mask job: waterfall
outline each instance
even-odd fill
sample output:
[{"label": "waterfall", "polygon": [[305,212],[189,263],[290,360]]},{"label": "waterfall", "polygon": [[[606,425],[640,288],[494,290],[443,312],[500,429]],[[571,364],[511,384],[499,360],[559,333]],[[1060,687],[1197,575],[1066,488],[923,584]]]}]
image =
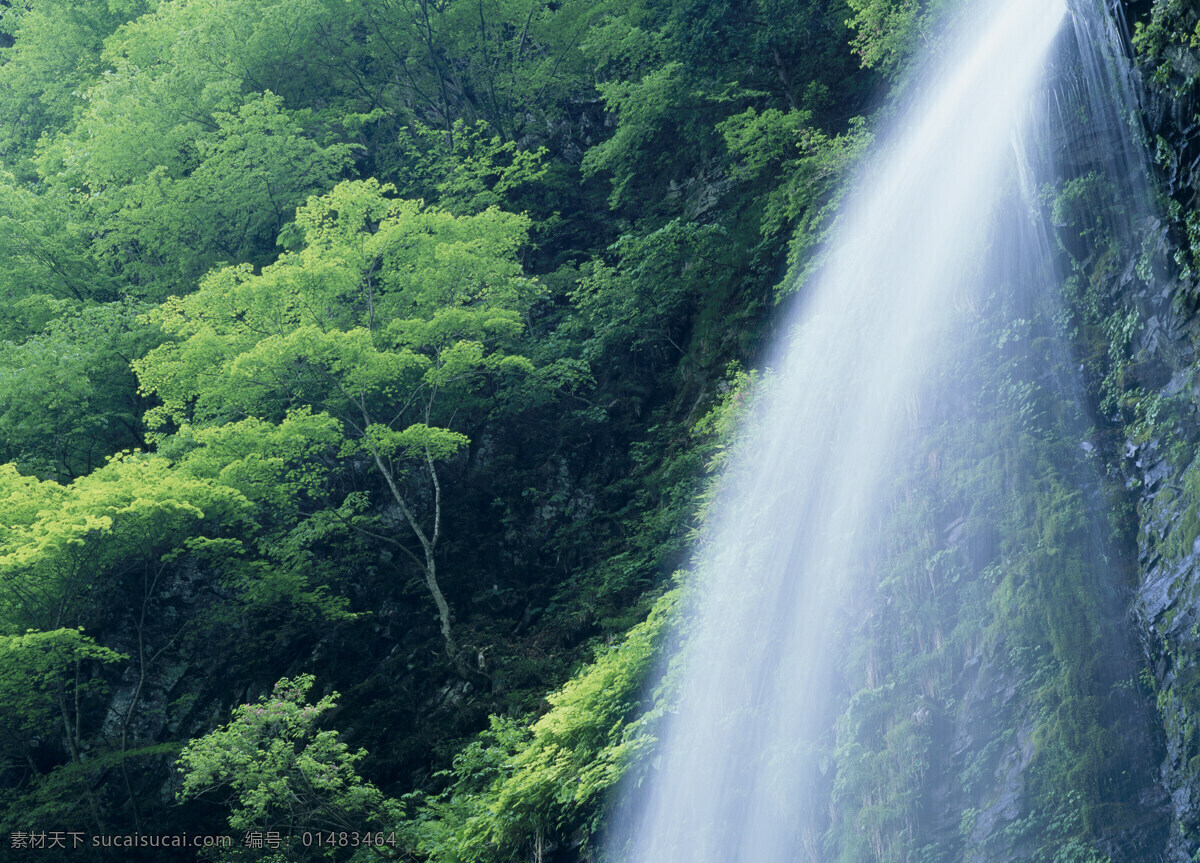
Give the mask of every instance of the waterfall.
[{"label": "waterfall", "polygon": [[[846,859],[989,859],[988,844],[1004,825],[1026,824],[1005,840],[1010,854],[1070,848],[1096,829],[1081,812],[1107,812],[1108,791],[1063,786],[1061,808],[1031,813],[1028,799],[1082,732],[1111,719],[1109,690],[1129,671],[1125,646],[1105,646],[1121,615],[1119,591],[1108,582],[1113,557],[1094,512],[1103,505],[1087,420],[1078,403],[1079,367],[1057,336],[1068,314],[1046,297],[1068,276],[1038,208],[1068,219],[1071,200],[1089,201],[1089,176],[1127,203],[1114,230],[1130,238],[1147,209],[1142,156],[1122,122],[1119,103],[1095,109],[1124,85],[1112,69],[1112,36],[1089,16],[1066,28],[1066,0],[976,2],[953,24],[938,56],[915,78],[847,198],[821,268],[798,293],[737,457],[723,481],[694,578],[687,641],[674,665],[679,694],[661,728],[658,758],[610,831],[609,850],[635,863],[752,863]],[[1067,650],[1116,657],[1105,673],[1069,669]],[[1085,170],[1098,135],[1112,153],[1110,182]],[[1116,744],[1088,770],[1102,772],[1127,763]],[[925,672],[894,661],[903,652],[932,657]],[[1061,68],[1064,42],[1072,42],[1078,79]],[[1029,623],[1038,595],[1061,607]],[[1066,175],[1079,182],[1047,191],[1048,178]],[[924,836],[928,857],[907,856]],[[1092,142],[1062,144],[1071,129]],[[1097,237],[1081,226],[1077,238],[1085,246]],[[921,619],[921,609],[938,608],[939,619]],[[965,609],[988,618],[973,628]],[[1025,775],[1039,763],[1040,781]],[[853,802],[852,819],[838,801]]]}]

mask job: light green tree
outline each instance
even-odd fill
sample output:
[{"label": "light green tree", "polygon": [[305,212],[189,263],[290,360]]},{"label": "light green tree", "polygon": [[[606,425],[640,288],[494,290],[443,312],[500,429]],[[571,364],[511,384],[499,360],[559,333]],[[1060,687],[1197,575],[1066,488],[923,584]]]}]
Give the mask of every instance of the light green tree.
[{"label": "light green tree", "polygon": [[29,179],[33,173],[30,158],[41,135],[69,124],[80,101],[80,93],[97,80],[103,67],[101,56],[104,40],[124,23],[144,11],[147,4],[139,0],[32,0],[4,6],[0,14],[0,31],[11,38],[12,44],[0,52],[0,152],[6,165],[15,167],[22,178]]},{"label": "light green tree", "polygon": [[[234,557],[238,540],[222,536],[230,527],[245,526],[248,504],[236,490],[174,472],[165,458],[125,453],[68,485],[21,475],[12,465],[0,466],[0,636],[29,638],[8,642],[14,669],[31,668],[34,646],[54,660],[53,709],[61,724],[53,739],[62,741],[64,762],[50,775],[29,777],[45,807],[87,806],[99,830],[104,824],[102,804],[93,793],[100,774],[114,768],[129,781],[127,760],[154,742],[139,738],[133,724],[154,669],[198,620],[184,618],[172,632],[155,625],[164,588],[180,555],[204,556],[207,545]],[[86,661],[115,661],[116,653],[72,635],[37,642],[30,633],[74,632],[117,607],[131,649],[127,698],[98,718],[81,696],[89,676]],[[97,721],[108,730],[97,740]]]},{"label": "light green tree", "polygon": [[262,250],[270,248],[281,227],[310,192],[329,187],[349,164],[353,147],[347,144],[319,145],[304,134],[299,115],[283,111],[281,97],[268,92],[249,97],[234,111],[215,110],[204,123],[182,122],[174,131],[181,137],[174,141],[160,129],[162,118],[144,118],[152,126],[138,131],[126,128],[131,119],[124,108],[94,120],[102,131],[65,137],[42,149],[42,170],[61,183],[87,190],[79,205],[92,230],[90,253],[108,271],[127,281],[131,293],[159,301],[169,293],[184,291],[217,261],[263,261]]},{"label": "light green tree", "polygon": [[367,754],[362,750],[351,751],[335,730],[318,730],[318,724],[335,706],[339,694],[333,692],[308,705],[307,696],[315,681],[311,674],[278,681],[269,695],[234,708],[231,722],[188,744],[179,756],[178,767],[184,778],[179,797],[184,800],[229,789],[229,825],[234,831],[271,830],[292,836],[288,859],[333,855],[339,848],[336,837],[330,844],[313,843],[309,852],[299,844],[302,834],[324,832],[354,835],[354,846],[368,849],[384,859],[397,858],[394,825],[401,817],[400,805],[357,774],[358,765]]},{"label": "light green tree", "polygon": [[855,32],[852,44],[864,67],[873,68],[893,77],[899,72],[919,38],[928,39],[928,25],[921,13],[923,4],[915,0],[847,0],[855,15],[846,22]]},{"label": "light green tree", "polygon": [[443,488],[439,466],[468,447],[467,428],[501,409],[535,368],[519,351],[525,316],[540,287],[523,276],[516,254],[526,239],[528,219],[493,209],[466,218],[387,196],[390,188],[373,181],[346,182],[298,210],[295,225],[297,249],[257,273],[244,266],[213,271],[193,295],[169,300],[149,316],[171,339],[134,364],[144,392],[163,402],[147,416],[150,425],[164,431],[227,425],[252,418],[285,429],[333,417],[340,440],[337,456],[344,460],[367,459],[379,476],[408,533],[408,542],[377,532],[419,566],[437,609],[447,652],[458,662],[451,612],[438,576],[438,547],[443,535]]}]

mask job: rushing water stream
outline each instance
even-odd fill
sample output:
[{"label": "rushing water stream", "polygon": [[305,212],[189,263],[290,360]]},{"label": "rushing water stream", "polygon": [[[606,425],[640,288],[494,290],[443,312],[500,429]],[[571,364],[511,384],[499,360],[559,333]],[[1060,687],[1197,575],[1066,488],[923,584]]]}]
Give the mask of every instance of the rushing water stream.
[{"label": "rushing water stream", "polygon": [[[791,326],[772,360],[767,391],[711,520],[676,707],[664,725],[659,762],[637,794],[636,813],[615,826],[611,845],[626,848],[637,863],[754,863],[833,859],[822,839],[830,824],[830,765],[820,745],[838,708],[833,703],[845,643],[833,632],[847,615],[876,613],[854,599],[878,565],[878,547],[869,540],[882,522],[899,473],[913,470],[916,442],[933,404],[954,405],[952,421],[969,429],[981,398],[958,371],[978,307],[1000,290],[1044,291],[1056,281],[1050,235],[1034,229],[1029,216],[1054,145],[1073,123],[1127,149],[1110,168],[1132,177],[1141,154],[1120,127],[1120,105],[1078,123],[1075,114],[1087,110],[1088,86],[1108,99],[1115,84],[1103,51],[1089,44],[1112,37],[1090,19],[1069,27],[1066,0],[998,0],[978,3],[954,28],[941,55],[913,84],[846,202],[825,262],[791,308]],[[1087,80],[1050,85],[1048,76],[1065,41],[1071,41]],[[966,843],[1014,815],[998,804],[958,831]],[[1019,777],[1035,747],[1011,734],[1010,772]],[[919,470],[937,471],[938,457],[917,452]],[[1058,139],[1043,133],[1046,125],[1059,126]],[[1124,210],[1128,222],[1137,219],[1138,206]],[[979,799],[1003,799],[1002,788]]]}]

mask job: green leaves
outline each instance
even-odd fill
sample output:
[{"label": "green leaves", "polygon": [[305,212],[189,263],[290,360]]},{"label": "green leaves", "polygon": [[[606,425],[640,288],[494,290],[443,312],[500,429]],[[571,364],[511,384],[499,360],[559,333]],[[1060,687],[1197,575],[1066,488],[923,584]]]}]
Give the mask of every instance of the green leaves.
[{"label": "green leaves", "polygon": [[[599,88],[609,110],[619,115],[618,129],[613,136],[588,151],[583,164],[585,173],[610,172],[614,178],[609,203],[614,208],[626,202],[630,186],[636,178],[665,167],[670,155],[650,146],[653,141],[675,136],[666,134],[672,130],[678,103],[694,96],[681,63],[671,62],[635,81],[610,82]],[[655,159],[647,165],[647,159]]]},{"label": "green leaves", "polygon": [[[855,92],[842,3],[480,0],[477,4],[386,0],[34,0],[0,10],[0,29],[16,38],[0,55],[0,150],[13,175],[0,177],[0,462],[0,551],[0,634],[80,624],[133,657],[119,679],[145,672],[149,689],[127,702],[130,742],[113,749],[108,698],[83,698],[66,738],[55,729],[11,751],[64,769],[30,782],[60,813],[84,806],[115,827],[155,811],[159,782],[118,776],[134,752],[158,759],[164,739],[211,716],[213,692],[231,692],[252,676],[383,639],[412,644],[422,658],[379,665],[408,697],[427,699],[448,673],[413,578],[432,595],[454,669],[473,685],[463,723],[429,720],[439,747],[501,701],[524,709],[565,676],[591,632],[615,636],[645,615],[659,571],[681,553],[707,447],[691,443],[723,365],[753,348],[755,320],[781,267],[780,243],[758,233],[803,224],[856,153],[842,114]],[[651,648],[640,635],[561,696],[545,726],[498,720],[488,746],[469,750],[459,765],[473,793],[503,775],[513,781],[489,791],[486,814],[466,792],[452,801],[455,852],[472,861],[479,841],[522,845],[533,830],[595,823],[601,797],[650,738],[630,726]],[[193,766],[255,819],[298,790],[351,811],[357,754],[331,744],[294,694],[272,695],[273,719],[242,709]],[[428,741],[397,731],[387,774],[413,776]],[[53,655],[85,678],[113,659],[79,642]],[[354,731],[380,725],[377,702]],[[247,762],[221,761],[244,743]],[[128,650],[137,629],[147,653]],[[253,784],[232,785],[244,766]]]},{"label": "green leaves", "polygon": [[[369,181],[343,183],[298,211],[295,225],[303,244],[257,274],[245,266],[215,271],[192,296],[169,299],[147,318],[175,338],[134,363],[144,393],[162,400],[146,417],[164,443],[167,429],[237,428],[236,437],[282,434],[285,426],[319,426],[319,433],[340,439],[323,462],[327,470],[335,458],[347,472],[356,455],[365,452],[420,548],[420,556],[401,545],[418,564],[437,606],[447,650],[459,664],[451,632],[451,611],[437,581],[437,547],[442,531],[442,491],[436,463],[453,457],[469,444],[467,436],[451,426],[480,421],[498,407],[483,389],[490,385],[498,390],[535,369],[529,360],[511,353],[523,331],[523,318],[539,288],[523,276],[514,252],[524,242],[528,220],[492,209],[465,218],[387,197],[390,187]],[[429,483],[425,513],[415,509],[404,486],[414,466]],[[236,476],[221,466],[220,475],[241,482],[282,466],[243,459]],[[396,541],[379,529],[371,535]]]},{"label": "green leaves", "polygon": [[[873,138],[860,117],[852,121],[844,134],[832,137],[811,125],[811,112],[795,110],[787,112],[771,109],[760,113],[752,108],[727,120],[717,126],[736,161],[732,173],[737,180],[766,180],[770,190],[766,195],[761,231],[770,236],[802,218],[800,235],[817,235],[830,214],[829,204],[841,199],[835,193],[850,167],[855,165]],[[812,242],[809,238],[805,244],[805,252]]]},{"label": "green leaves", "polygon": [[543,179],[548,169],[545,146],[534,151],[520,149],[515,142],[504,140],[481,121],[471,125],[457,119],[449,132],[432,128],[419,121],[401,130],[396,158],[403,166],[397,177],[399,191],[406,196],[431,198],[442,208],[459,215],[475,214],[493,206],[503,207],[513,193]]},{"label": "green leaves", "polygon": [[846,23],[857,32],[852,43],[864,66],[877,69],[886,75],[893,76],[897,74],[903,62],[910,54],[921,27],[917,0],[847,0],[855,15]]},{"label": "green leaves", "polygon": [[117,587],[109,576],[136,562],[154,561],[183,546],[184,542],[223,521],[236,522],[247,514],[247,500],[235,490],[173,472],[165,459],[138,454],[114,456],[104,466],[66,486],[24,478],[10,465],[0,466],[0,512],[5,528],[0,528],[0,584],[4,589],[0,602],[0,626],[51,628],[78,621],[85,610],[103,594]]},{"label": "green leaves", "polygon": [[632,629],[620,644],[600,652],[593,663],[548,698],[552,708],[528,727],[493,717],[490,729],[456,758],[452,773],[456,782],[442,794],[424,801],[422,806],[402,828],[417,852],[438,861],[501,861],[527,850],[535,836],[566,835],[586,823],[590,833],[599,825],[599,801],[655,744],[655,723],[663,709],[665,690],[644,699],[642,686],[676,613],[679,591],[673,591],[660,598],[646,620]]},{"label": "green leaves", "polygon": [[[389,831],[400,807],[356,773],[365,751],[351,751],[334,730],[317,731],[317,723],[335,706],[339,694],[332,692],[310,705],[305,700],[314,682],[313,675],[301,675],[293,680],[280,680],[269,695],[235,708],[231,722],[188,744],[177,761],[184,780],[179,795],[184,800],[228,787],[233,795],[229,825],[232,830],[283,830],[298,838],[301,831]],[[312,856],[323,856],[318,845]],[[295,847],[293,854],[305,853]]]},{"label": "green leaves", "polygon": [[12,734],[34,735],[40,733],[52,719],[55,706],[53,696],[58,687],[66,681],[68,675],[73,678],[76,663],[89,662],[111,663],[126,659],[122,655],[97,644],[80,629],[62,628],[50,631],[28,630],[23,633],[0,635],[0,725]]},{"label": "green leaves", "polygon": [[317,494],[326,472],[317,467],[321,457],[332,453],[341,441],[342,429],[333,418],[302,408],[289,412],[278,425],[254,418],[219,426],[195,428],[188,425],[163,441],[160,453],[176,461],[183,475],[212,481],[236,490],[258,506],[275,514],[294,511],[306,495]]},{"label": "green leaves", "polygon": [[771,109],[761,112],[751,108],[724,121],[718,127],[735,162],[730,173],[739,182],[756,183],[763,187],[760,230],[764,237],[774,237],[787,228],[793,229],[789,253],[790,272],[783,285],[794,289],[804,282],[796,274],[809,272],[815,265],[811,254],[830,228],[850,171],[858,163],[873,139],[862,117],[851,119],[844,133],[833,136],[811,125],[812,113],[801,110],[782,111]]},{"label": "green leaves", "polygon": [[363,440],[363,446],[373,452],[379,452],[389,457],[402,456],[417,458],[424,456],[437,460],[445,459],[455,454],[470,442],[465,435],[445,429],[431,427],[418,423],[397,432],[383,425],[375,424],[367,426]]},{"label": "green leaves", "polygon": [[[112,449],[142,445],[140,426],[142,406],[136,395],[136,382],[128,365],[128,358],[140,354],[160,340],[155,330],[138,325],[139,306],[125,303],[86,306],[74,311],[43,297],[47,314],[58,308],[62,317],[18,341],[0,341],[0,458],[19,463],[24,470],[68,480],[101,465]],[[30,317],[39,314],[33,298],[22,304]]]},{"label": "green leaves", "polygon": [[[296,115],[283,112],[281,97],[266,93],[248,100],[234,112],[214,112],[215,129],[194,138],[195,164],[160,164],[152,166],[143,180],[106,179],[96,174],[81,179],[94,191],[89,207],[101,227],[92,246],[94,255],[138,285],[140,294],[157,299],[170,290],[183,290],[218,260],[255,260],[270,248],[280,229],[311,190],[328,187],[350,162],[352,147],[341,143],[322,147],[303,135]],[[114,155],[121,165],[128,163],[129,156]]]},{"label": "green leaves", "polygon": [[105,0],[64,0],[38,0],[5,8],[0,21],[0,30],[13,37],[13,44],[0,53],[0,115],[3,119],[0,146],[6,164],[17,167],[24,178],[31,174],[29,161],[39,137],[69,123],[78,105],[78,91],[88,86],[101,69],[100,53],[103,41],[123,23],[141,12],[145,6],[140,2],[110,3]]},{"label": "green leaves", "polygon": [[[1194,48],[1200,45],[1200,22],[1196,22],[1186,2],[1182,0],[1162,0],[1151,5],[1149,21],[1144,18],[1135,22],[1135,30],[1132,41],[1141,61],[1147,65],[1156,64],[1155,75],[1157,84],[1166,84],[1171,75],[1171,64],[1165,61],[1166,51],[1171,45],[1188,45]],[[1193,86],[1194,82],[1188,82],[1185,87]]]},{"label": "green leaves", "polygon": [[522,315],[538,288],[522,276],[513,255],[524,238],[527,219],[493,210],[465,218],[385,197],[388,187],[368,181],[343,183],[327,196],[313,199],[297,213],[296,226],[305,243],[256,275],[241,266],[211,273],[196,294],[160,305],[149,317],[176,340],[153,351],[135,364],[144,391],[163,400],[150,422],[208,423],[248,416],[279,418],[287,409],[305,405],[363,429],[364,416],[389,405],[402,414],[421,403],[425,425],[441,399],[472,393],[489,372],[506,374],[531,370],[530,364],[507,353],[523,329]]},{"label": "green leaves", "polygon": [[[41,740],[60,737],[64,731],[65,709],[68,697],[76,705],[98,687],[80,672],[128,658],[99,645],[80,628],[59,628],[45,631],[37,630],[0,634],[0,770],[7,778],[6,788],[10,794],[19,787],[26,792],[33,788],[36,793],[26,795],[19,816],[12,810],[0,809],[0,822],[11,829],[28,829],[47,809],[56,819],[66,815],[64,801],[72,801],[72,776],[69,768],[61,768],[48,777],[41,776],[30,754]],[[54,792],[61,789],[66,791],[60,796]]]}]

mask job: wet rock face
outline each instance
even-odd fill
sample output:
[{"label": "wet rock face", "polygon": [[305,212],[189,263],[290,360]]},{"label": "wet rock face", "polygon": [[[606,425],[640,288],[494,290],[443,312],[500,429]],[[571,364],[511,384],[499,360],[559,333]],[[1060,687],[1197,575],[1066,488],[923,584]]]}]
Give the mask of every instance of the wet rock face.
[{"label": "wet rock face", "polygon": [[[1173,819],[1169,861],[1189,861],[1197,849],[1197,837],[1200,833],[1200,758],[1200,740],[1195,729],[1200,718],[1200,685],[1197,626],[1200,621],[1200,553],[1196,539],[1191,536],[1195,506],[1160,483],[1142,496],[1141,506],[1143,530],[1138,544],[1142,579],[1137,594],[1136,617],[1140,625],[1151,670],[1141,681],[1156,692],[1157,707],[1165,735],[1166,754],[1161,769],[1162,781],[1169,796]],[[1189,545],[1182,554],[1174,550],[1181,542]],[[1197,468],[1189,466],[1185,474]]]},{"label": "wet rock face", "polygon": [[[1138,545],[1140,577],[1134,612],[1150,667],[1141,677],[1142,685],[1154,692],[1165,739],[1165,755],[1161,767],[1161,779],[1170,801],[1172,822],[1168,861],[1192,861],[1200,834],[1200,741],[1197,731],[1200,713],[1200,541],[1197,531],[1195,491],[1200,462],[1180,465],[1163,453],[1163,440],[1153,440],[1140,447],[1130,446],[1133,456],[1130,466],[1141,479],[1139,510],[1141,527]],[[1185,451],[1194,452],[1195,419],[1178,425],[1172,443],[1179,444],[1179,436],[1188,436]]]},{"label": "wet rock face", "polygon": [[1186,0],[1140,0],[1124,4],[1124,12],[1135,46],[1137,71],[1140,79],[1140,99],[1148,146],[1157,164],[1161,189],[1170,201],[1169,239],[1188,285],[1180,285],[1194,309],[1196,296],[1195,275],[1200,269],[1200,217],[1196,214],[1200,206],[1200,52],[1195,39],[1200,20],[1200,6]]},{"label": "wet rock face", "polygon": [[1141,685],[1153,692],[1165,739],[1165,754],[1160,774],[1173,817],[1166,859],[1175,863],[1189,862],[1200,849],[1200,459],[1196,458],[1200,432],[1200,368],[1195,349],[1200,332],[1197,310],[1196,266],[1200,249],[1200,48],[1191,44],[1200,16],[1197,4],[1176,0],[1124,3],[1124,11],[1137,45],[1137,82],[1149,148],[1157,164],[1159,187],[1169,200],[1162,236],[1174,269],[1163,290],[1122,297],[1122,302],[1139,304],[1148,322],[1131,348],[1133,377],[1138,378],[1138,361],[1157,370],[1140,381],[1144,394],[1169,409],[1127,440],[1120,466],[1127,486],[1137,498],[1139,576],[1133,616],[1150,667],[1141,674]]}]

